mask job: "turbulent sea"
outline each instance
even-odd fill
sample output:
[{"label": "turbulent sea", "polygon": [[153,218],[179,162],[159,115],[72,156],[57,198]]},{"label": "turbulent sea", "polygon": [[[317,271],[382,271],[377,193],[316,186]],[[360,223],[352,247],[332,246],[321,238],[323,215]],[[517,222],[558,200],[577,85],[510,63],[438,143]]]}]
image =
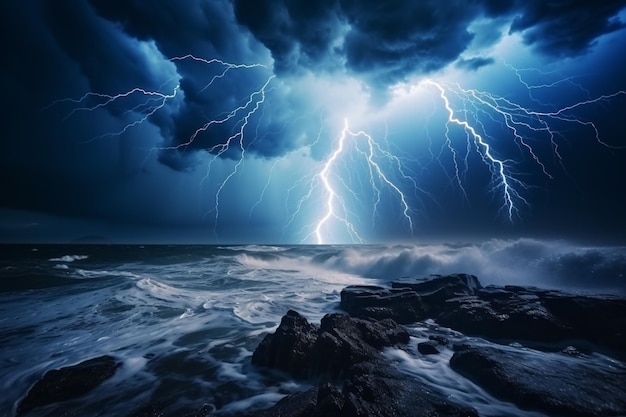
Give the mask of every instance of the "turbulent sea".
[{"label": "turbulent sea", "polygon": [[[399,246],[174,246],[100,245],[5,245],[0,247],[0,416],[13,416],[17,403],[44,371],[73,364],[102,355],[112,355],[123,364],[114,376],[84,397],[32,410],[28,416],[137,416],[147,405],[157,403],[173,416],[207,405],[217,416],[269,407],[287,394],[308,388],[306,383],[255,368],[249,363],[252,353],[265,334],[274,331],[284,313],[293,308],[316,324],[323,315],[338,310],[341,288],[354,284],[378,284],[401,277],[462,272],[476,274],[483,284],[519,284],[572,289],[583,292],[625,293],[625,248],[581,248],[561,243],[520,240],[461,245]],[[482,415],[535,415],[496,400],[471,383],[457,376],[447,365],[451,351],[424,360],[413,352],[391,350],[384,352],[403,370],[424,379],[451,399],[477,408]],[[420,325],[414,325],[412,347],[419,339]]]}]

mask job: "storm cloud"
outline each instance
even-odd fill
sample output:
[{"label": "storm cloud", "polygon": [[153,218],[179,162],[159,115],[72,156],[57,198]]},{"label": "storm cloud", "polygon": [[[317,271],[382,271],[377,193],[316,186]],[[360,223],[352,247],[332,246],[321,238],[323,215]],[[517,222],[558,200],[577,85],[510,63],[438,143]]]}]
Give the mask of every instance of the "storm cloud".
[{"label": "storm cloud", "polygon": [[[345,70],[364,79],[371,88],[384,88],[411,77],[433,73],[460,59],[461,66],[479,63],[461,58],[470,45],[475,35],[469,28],[478,19],[510,19],[509,33],[521,33],[525,42],[545,54],[560,56],[584,53],[599,36],[622,28],[624,24],[616,18],[617,13],[626,5],[625,1],[609,1],[598,5],[585,1],[572,0],[559,2],[527,1],[481,1],[477,2],[429,0],[425,1],[395,0],[389,1],[325,0],[320,2],[269,0],[234,0],[236,19],[272,52],[277,73],[290,73],[312,69]],[[496,43],[500,38],[492,36],[491,42]]]},{"label": "storm cloud", "polygon": [[[520,32],[525,42],[544,53],[558,56],[584,53],[598,37],[624,26],[616,17],[625,1],[609,1],[598,5],[572,0],[557,3],[482,0],[478,2],[428,0],[424,1],[393,0],[387,2],[347,0],[295,1],[271,0],[226,0],[177,2],[170,0],[143,2],[92,0],[85,2],[41,0],[29,10],[9,2],[9,14],[19,21],[31,12],[29,26],[38,26],[27,34],[17,33],[18,24],[5,25],[11,45],[50,42],[62,53],[46,61],[48,74],[69,72],[68,67],[77,68],[86,81],[88,90],[110,94],[128,91],[136,86],[151,90],[162,89],[168,80],[177,79],[180,85],[178,98],[161,112],[150,116],[150,121],[159,128],[162,138],[160,161],[177,170],[186,170],[194,164],[193,150],[212,150],[238,128],[233,122],[213,126],[188,145],[172,149],[188,142],[190,137],[209,120],[232,109],[232,103],[241,103],[264,84],[273,71],[278,77],[271,87],[274,91],[273,111],[257,121],[260,131],[267,132],[262,141],[253,141],[247,151],[266,157],[279,156],[296,149],[316,134],[313,129],[292,126],[288,122],[303,117],[311,121],[298,126],[312,125],[319,115],[312,112],[308,105],[286,91],[278,92],[281,80],[313,74],[346,74],[360,80],[363,87],[383,97],[388,88],[399,82],[441,70],[453,63],[463,69],[476,69],[493,62],[493,56],[465,56],[476,34],[469,27],[479,19],[510,19],[509,32]],[[219,79],[219,88],[207,89],[207,84],[222,71],[222,67],[201,65],[190,60],[170,61],[188,54],[204,57],[218,57],[227,62],[246,63],[263,62],[268,70],[234,71]],[[41,76],[35,70],[41,62],[41,54],[51,54],[36,46],[36,53],[21,54],[25,74],[15,74],[29,89]],[[126,107],[121,109],[108,105],[107,110],[123,124]],[[236,152],[224,152],[221,157],[238,158]],[[48,104],[62,97],[48,94]],[[495,43],[500,39],[492,36],[490,42]]]},{"label": "storm cloud", "polygon": [[[427,209],[434,189],[440,205],[433,209],[445,220],[425,225],[433,230],[456,230],[459,225],[481,229],[495,220],[484,208],[498,203],[477,198],[466,214],[458,215],[456,192],[449,153],[436,143],[446,134],[436,94],[423,102],[401,102],[394,94],[426,77],[460,75],[459,83],[470,80],[507,98],[533,104],[563,102],[626,88],[618,79],[625,64],[622,57],[614,57],[613,77],[581,78],[596,69],[582,59],[595,53],[607,35],[624,30],[626,0],[589,1],[493,0],[466,1],[282,0],[85,0],[7,0],[0,7],[0,35],[5,56],[0,67],[2,130],[0,141],[0,174],[3,179],[0,208],[91,219],[192,226],[213,218],[216,188],[245,153],[252,163],[241,167],[242,178],[232,178],[239,188],[256,186],[250,193],[224,189],[224,229],[239,230],[241,212],[266,231],[292,215],[282,200],[279,209],[268,204],[257,218],[249,203],[256,204],[271,174],[283,182],[273,190],[279,200],[292,191],[291,206],[299,202],[297,179],[329,155],[345,117],[354,120],[354,128],[371,129],[407,162],[405,185],[424,184],[424,189],[412,193],[415,201],[425,196]],[[596,180],[602,175],[612,178],[624,174],[615,162],[621,154],[605,149],[580,148],[588,124],[581,124],[573,133],[564,121],[555,143],[537,151],[550,169],[557,165],[570,168],[553,154],[573,157],[577,167],[564,174],[550,170],[551,179],[575,178],[578,183],[544,195],[538,190],[549,180],[532,178],[540,169],[518,139],[499,147],[506,158],[526,157],[512,168],[536,188],[527,189],[551,206],[534,218],[534,229],[564,230],[580,218],[608,212],[603,229],[620,230],[607,222],[617,218],[621,202],[610,183]],[[513,38],[520,50],[520,65],[540,63],[566,64],[570,83],[560,83],[557,76],[544,82],[556,85],[555,92],[525,91],[496,48]],[[583,120],[599,120],[600,133],[616,131],[612,114],[578,107]],[[489,171],[468,179],[468,192],[489,192]],[[388,220],[381,213],[378,227],[394,236],[403,226],[382,224]],[[116,101],[107,99],[134,89],[156,93],[152,95],[133,94]],[[542,85],[547,72],[522,72]],[[484,162],[474,148],[468,165]],[[593,190],[591,199],[577,194],[577,187]],[[345,158],[346,172],[358,168],[350,158]],[[362,178],[346,182],[349,187],[368,183]],[[608,142],[617,147],[620,136],[614,133]],[[230,138],[234,144],[228,149],[222,145]],[[190,56],[221,61],[202,62]],[[586,156],[598,156],[599,164]],[[575,92],[560,93],[571,86]]]}]

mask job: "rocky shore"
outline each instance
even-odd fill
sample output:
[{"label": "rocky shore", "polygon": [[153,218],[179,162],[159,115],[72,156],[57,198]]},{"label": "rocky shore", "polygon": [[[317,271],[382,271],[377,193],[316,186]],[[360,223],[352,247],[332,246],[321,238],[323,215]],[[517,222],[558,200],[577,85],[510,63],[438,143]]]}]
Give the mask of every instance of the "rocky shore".
[{"label": "rocky shore", "polygon": [[[608,296],[585,296],[535,288],[483,286],[474,275],[457,274],[395,281],[388,286],[349,286],[341,292],[341,312],[325,315],[317,326],[295,311],[289,310],[274,333],[265,336],[252,355],[251,364],[262,372],[272,372],[309,383],[314,388],[286,396],[273,407],[250,415],[266,417],[479,416],[480,412],[408,373],[385,353],[393,350],[426,356],[451,352],[449,367],[462,379],[468,380],[499,400],[512,403],[522,410],[530,410],[549,416],[626,416],[626,299]],[[120,365],[113,357],[105,356],[62,369],[49,371],[35,384],[17,405],[17,414],[22,415],[37,407],[83,395],[114,375]],[[215,407],[204,405],[186,415],[205,416],[216,413]],[[137,416],[161,416],[158,406],[148,405]],[[427,323],[418,342],[416,325]]]},{"label": "rocky shore", "polygon": [[[464,334],[454,343],[436,332],[429,335],[429,340],[418,344],[417,351],[422,355],[438,354],[443,347],[454,350],[449,366],[461,376],[467,378],[497,398],[514,403],[521,409],[538,411],[550,416],[618,416],[626,414],[626,368],[622,362],[626,353],[626,300],[614,297],[584,296],[534,288],[512,287],[483,287],[474,275],[458,274],[419,280],[392,281],[390,287],[358,286],[346,287],[341,294],[341,308],[349,314],[331,314],[324,317],[319,327],[310,324],[295,311],[288,312],[274,334],[267,335],[255,352],[251,362],[256,365],[283,371],[293,377],[319,382],[318,387],[304,393],[288,396],[261,415],[299,417],[326,416],[478,416],[478,411],[450,400],[424,383],[404,373],[379,353],[386,347],[406,348],[410,334],[402,325],[433,319],[436,326],[448,327]],[[587,359],[595,351],[614,357],[603,366]],[[480,337],[496,343],[493,348],[474,343],[466,336]]]}]

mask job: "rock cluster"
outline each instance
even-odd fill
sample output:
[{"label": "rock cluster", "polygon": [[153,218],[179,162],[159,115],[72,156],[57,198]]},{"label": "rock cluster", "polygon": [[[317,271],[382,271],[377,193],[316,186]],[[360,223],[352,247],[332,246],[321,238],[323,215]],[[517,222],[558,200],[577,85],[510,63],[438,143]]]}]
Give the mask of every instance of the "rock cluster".
[{"label": "rock cluster", "polygon": [[604,367],[592,363],[586,358],[572,358],[562,354],[552,353],[545,353],[540,356],[513,349],[467,345],[458,346],[449,363],[453,369],[480,385],[495,396],[528,409],[540,410],[551,415],[561,415],[574,417],[611,416],[623,415],[626,410],[626,367],[616,365]]},{"label": "rock cluster", "polygon": [[[365,286],[351,286],[344,289],[341,295],[341,308],[357,317],[402,317],[401,323],[409,323],[430,318],[442,325],[469,335],[481,336],[493,340],[509,340],[542,343],[562,342],[577,339],[582,339],[603,348],[626,353],[626,299],[607,296],[585,296],[569,294],[558,291],[513,286],[497,287],[493,286],[483,287],[475,276],[464,274],[438,276],[428,280],[407,280],[393,281],[390,288]],[[410,320],[406,314],[408,310],[416,312],[414,320]]]},{"label": "rock cluster", "polygon": [[[600,349],[617,358],[626,351],[626,300],[614,297],[582,296],[534,288],[482,286],[474,275],[456,274],[421,280],[402,280],[391,282],[391,288],[372,286],[349,286],[341,292],[341,308],[351,315],[334,314],[325,316],[318,328],[294,311],[289,311],[274,334],[266,336],[253,355],[252,364],[282,370],[292,376],[319,382],[319,387],[303,393],[290,395],[260,415],[267,417],[358,416],[477,416],[476,410],[451,403],[422,383],[398,371],[377,353],[382,347],[406,343],[408,335],[397,322],[405,324],[432,319],[438,324],[472,336],[479,336],[502,344],[453,344],[441,334],[431,334],[428,341],[418,343],[417,350],[421,355],[435,355],[445,348],[454,350],[450,365],[459,375],[468,378],[496,397],[525,409],[536,410],[552,416],[614,416],[626,414],[626,367],[620,362],[594,362],[568,343],[574,341],[588,349]],[[562,351],[549,353],[525,349],[523,345]]]},{"label": "rock cluster", "polygon": [[75,365],[47,371],[30,389],[25,397],[17,405],[17,416],[21,415],[37,407],[72,399],[86,394],[114,375],[115,371],[121,364],[110,356],[103,356],[87,360]]},{"label": "rock cluster", "polygon": [[267,417],[332,417],[428,415],[439,416],[478,416],[475,410],[453,404],[424,385],[397,371],[380,357],[379,352],[383,347],[406,344],[410,336],[404,328],[391,319],[375,320],[354,318],[345,314],[327,314],[321,321],[319,328],[311,324],[296,311],[288,311],[275,333],[266,336],[255,351],[252,360],[253,364],[281,370],[294,377],[307,378],[318,381],[319,387],[305,392],[288,396],[273,407],[255,415]]},{"label": "rock cluster", "polygon": [[297,312],[290,310],[283,318],[276,332],[265,337],[255,351],[252,358],[252,364],[269,367],[282,370],[295,377],[304,378],[339,379],[353,365],[369,360],[377,356],[377,351],[384,347],[409,342],[409,336],[406,330],[390,319],[376,321],[357,319],[344,314],[327,314],[321,321],[319,329],[312,325]]}]

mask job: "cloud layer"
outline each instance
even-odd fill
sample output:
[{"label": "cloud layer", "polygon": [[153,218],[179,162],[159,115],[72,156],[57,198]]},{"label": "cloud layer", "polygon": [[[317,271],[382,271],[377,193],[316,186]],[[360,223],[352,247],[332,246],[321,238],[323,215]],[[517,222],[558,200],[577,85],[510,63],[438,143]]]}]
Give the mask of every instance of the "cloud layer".
[{"label": "cloud layer", "polygon": [[[398,151],[413,181],[424,187],[414,201],[436,190],[435,219],[425,226],[433,233],[455,231],[461,226],[490,235],[494,215],[483,207],[498,205],[487,199],[474,199],[470,209],[453,189],[452,161],[440,141],[445,136],[441,108],[428,107],[437,97],[401,104],[392,101],[395,84],[448,70],[466,78],[481,78],[482,85],[503,82],[499,95],[528,100],[528,93],[497,56],[498,43],[514,34],[521,53],[559,65],[574,62],[568,58],[594,54],[602,36],[623,29],[626,0],[593,2],[578,0],[551,2],[536,0],[423,1],[289,0],[87,0],[37,0],[30,2],[11,0],[3,2],[0,21],[5,57],[0,65],[1,113],[5,122],[0,140],[0,176],[4,177],[0,208],[33,211],[104,223],[112,219],[122,224],[213,227],[216,189],[240,158],[243,147],[250,160],[224,191],[220,228],[239,237],[248,232],[249,223],[270,232],[276,241],[282,236],[276,225],[294,214],[291,210],[308,191],[296,181],[331,152],[344,117],[357,117],[381,139],[388,133],[389,150]],[[560,191],[542,194],[543,176],[529,192],[539,194],[550,208],[537,210],[533,230],[561,231],[599,213],[597,222],[579,226],[595,233],[596,225],[618,236],[624,223],[612,183],[597,180],[624,174],[614,162],[621,154],[603,149],[580,148],[579,132],[565,129],[557,150],[574,160],[574,170],[552,175],[576,179]],[[251,104],[225,123],[215,123],[189,142],[199,128],[241,107],[267,82],[265,104],[251,118],[245,141],[220,154],[220,145],[239,132]],[[611,65],[596,65],[616,77],[580,78],[580,73],[594,73],[586,63],[568,85],[584,96],[588,85],[604,83],[600,93],[613,90],[626,62],[613,55]],[[92,95],[77,103],[88,92],[112,95],[138,88],[173,96],[155,113],[148,110],[158,102],[138,95],[98,108],[105,98]],[[395,204],[381,204],[377,227],[392,238],[401,233]],[[178,58],[190,55],[258,66],[225,70],[225,66]],[[468,190],[484,196],[489,173],[468,178]],[[267,189],[277,197],[252,209],[271,174],[275,182]],[[601,119],[611,130],[612,113],[589,112],[589,120]],[[539,156],[560,165],[548,143]],[[574,193],[577,186],[593,191],[591,199]],[[561,89],[554,94],[558,100],[571,100]],[[548,93],[533,104],[554,102]],[[526,160],[513,167],[525,175]],[[345,159],[346,172],[355,167],[351,160]],[[347,185],[368,182],[360,176]],[[509,146],[515,153],[520,142],[511,141]],[[242,226],[241,213],[251,221]],[[321,207],[311,200],[311,212]],[[420,123],[430,115],[431,126]],[[512,79],[516,90],[507,88]]]},{"label": "cloud layer", "polygon": [[[509,33],[521,33],[525,43],[548,55],[569,56],[584,53],[598,37],[624,27],[615,15],[626,5],[623,1],[608,1],[599,6],[583,0],[572,0],[559,2],[529,1],[500,1],[486,0],[475,2],[455,0],[443,2],[435,0],[420,1],[400,0],[386,1],[326,0],[317,2],[268,0],[234,0],[235,14],[239,22],[247,27],[255,37],[271,51],[277,73],[292,73],[307,70],[345,70],[364,79],[371,88],[383,88],[411,77],[435,72],[458,60],[467,51],[476,35],[470,28],[473,22],[483,19],[508,21]],[[469,61],[462,59],[460,63],[472,66],[484,61]],[[496,36],[489,39],[493,44],[500,39]]]}]

